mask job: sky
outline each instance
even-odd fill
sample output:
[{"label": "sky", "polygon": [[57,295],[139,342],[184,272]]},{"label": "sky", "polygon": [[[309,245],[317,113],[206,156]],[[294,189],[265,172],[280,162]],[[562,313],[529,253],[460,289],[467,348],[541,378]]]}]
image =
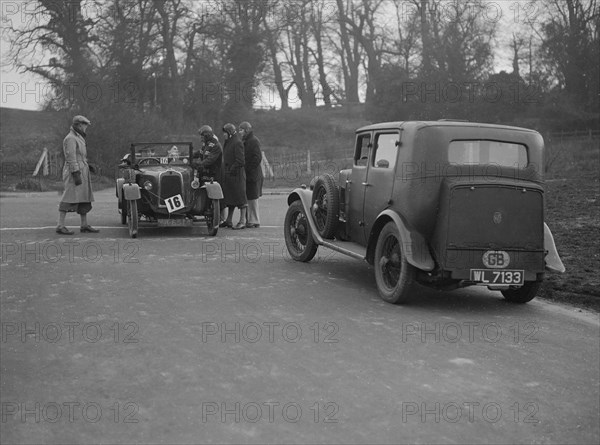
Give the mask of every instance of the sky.
[{"label": "sky", "polygon": [[[1,95],[0,106],[5,107],[32,110],[39,110],[51,93],[50,85],[42,78],[32,74],[18,72],[12,64],[7,63],[6,56],[8,49],[6,38],[6,25],[12,23],[13,26],[23,26],[25,22],[24,12],[33,8],[33,2],[28,0],[0,0],[2,23],[1,24],[0,55],[1,64],[0,73]],[[486,2],[485,14],[487,19],[499,22],[499,34],[496,43],[498,50],[495,51],[495,71],[512,71],[511,55],[507,48],[513,31],[517,29],[523,30],[523,22],[528,18],[534,17],[538,13],[535,1],[523,0],[497,0]],[[273,98],[272,94],[259,95],[259,97],[266,97]],[[273,103],[257,104],[267,106]]]}]

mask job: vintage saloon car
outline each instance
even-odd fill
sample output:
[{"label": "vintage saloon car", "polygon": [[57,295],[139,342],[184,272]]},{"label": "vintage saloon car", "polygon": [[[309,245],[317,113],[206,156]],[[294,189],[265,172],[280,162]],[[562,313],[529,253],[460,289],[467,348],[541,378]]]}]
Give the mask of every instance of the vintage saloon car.
[{"label": "vintage saloon car", "polygon": [[191,226],[195,221],[204,222],[210,236],[215,236],[218,230],[220,213],[219,202],[223,197],[221,186],[210,178],[199,178],[196,170],[192,167],[193,147],[191,142],[175,143],[171,142],[131,143],[130,153],[124,156],[119,167],[120,174],[116,184],[116,193],[121,214],[121,222],[128,225],[129,233],[132,238],[138,237],[138,222],[151,223],[158,226],[173,227]]},{"label": "vintage saloon car", "polygon": [[544,222],[543,139],[539,133],[529,129],[489,124],[448,121],[416,122],[376,123],[356,130],[353,168],[340,171],[337,180],[331,175],[322,175],[314,179],[309,190],[304,186],[293,191],[288,197],[289,207],[285,218],[284,233],[287,248],[295,261],[311,261],[320,245],[365,261],[374,266],[376,282],[381,298],[389,303],[402,303],[415,293],[415,284],[448,290],[471,285],[481,285],[501,292],[508,301],[525,304],[536,296],[546,270],[564,272],[564,267],[558,255],[550,229]]}]

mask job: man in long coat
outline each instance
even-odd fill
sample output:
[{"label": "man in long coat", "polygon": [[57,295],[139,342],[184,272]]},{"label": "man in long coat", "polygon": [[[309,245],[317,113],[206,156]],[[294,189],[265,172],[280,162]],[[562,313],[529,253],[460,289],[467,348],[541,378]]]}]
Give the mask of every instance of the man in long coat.
[{"label": "man in long coat", "polygon": [[[246,192],[246,183],[244,146],[233,124],[229,123],[224,125],[223,129],[225,140],[223,150],[223,168],[222,177],[223,181],[222,186],[224,197],[224,203],[228,210],[227,219],[219,226],[232,228],[237,230],[246,228],[247,203]],[[233,212],[237,206],[240,210],[240,220],[234,227],[232,222],[233,216]]]},{"label": "man in long coat", "polygon": [[73,118],[71,129],[63,141],[63,150],[65,161],[63,168],[64,191],[59,206],[59,219],[56,232],[65,235],[75,234],[65,226],[66,213],[71,212],[77,212],[80,216],[81,222],[80,229],[81,233],[96,233],[100,231],[87,224],[87,213],[91,210],[94,199],[91,180],[90,169],[87,160],[86,131],[91,122],[84,116],[78,115]]},{"label": "man in long coat", "polygon": [[260,227],[260,220],[259,213],[258,198],[262,196],[263,176],[261,164],[262,158],[262,153],[259,139],[254,134],[252,126],[249,122],[242,122],[239,126],[239,132],[244,143],[245,153],[246,189],[246,195],[248,202],[248,211],[246,228],[256,228]]}]

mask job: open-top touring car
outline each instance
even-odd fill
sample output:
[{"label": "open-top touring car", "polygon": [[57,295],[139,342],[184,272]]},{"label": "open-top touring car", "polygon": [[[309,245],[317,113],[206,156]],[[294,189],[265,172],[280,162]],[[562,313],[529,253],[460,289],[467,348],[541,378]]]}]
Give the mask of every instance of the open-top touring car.
[{"label": "open-top touring car", "polygon": [[509,302],[524,303],[534,298],[547,270],[564,272],[564,267],[558,255],[550,229],[544,222],[543,139],[537,131],[521,128],[497,125],[447,121],[381,123],[357,129],[352,168],[341,170],[337,179],[328,174],[316,177],[308,190],[305,185],[288,195],[288,210],[285,218],[284,233],[287,249],[296,261],[311,261],[320,245],[363,260],[374,266],[377,286],[382,299],[391,303],[402,303],[415,294],[416,284],[447,290],[472,285],[482,285],[501,292]]},{"label": "open-top touring car", "polygon": [[137,237],[139,223],[150,223],[163,227],[178,227],[191,226],[196,221],[206,224],[209,236],[215,236],[218,230],[220,213],[219,200],[224,197],[220,185],[211,178],[201,178],[192,166],[193,146],[191,142],[150,142],[148,143],[132,143],[128,154],[124,156],[119,165],[119,176],[116,183],[116,191],[122,224],[127,224],[131,238]]}]

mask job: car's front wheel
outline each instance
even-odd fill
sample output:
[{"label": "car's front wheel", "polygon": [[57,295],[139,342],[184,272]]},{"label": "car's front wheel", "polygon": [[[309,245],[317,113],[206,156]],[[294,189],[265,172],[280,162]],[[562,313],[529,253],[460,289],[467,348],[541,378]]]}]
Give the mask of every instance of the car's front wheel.
[{"label": "car's front wheel", "polygon": [[138,231],[138,217],[137,200],[127,200],[127,208],[128,224],[129,234],[131,238],[136,238]]},{"label": "car's front wheel", "polygon": [[523,304],[528,302],[534,299],[541,286],[542,281],[533,281],[531,282],[525,282],[525,284],[519,288],[514,289],[510,289],[501,291],[505,299],[510,302],[514,303]]},{"label": "car's front wheel", "polygon": [[305,210],[301,202],[297,200],[292,203],[289,207],[286,214],[284,224],[284,235],[287,248],[292,258],[297,261],[306,262],[311,260],[317,252],[318,246],[313,238]]},{"label": "car's front wheel", "polygon": [[395,304],[406,302],[410,296],[415,287],[415,279],[416,269],[407,260],[402,244],[398,229],[394,222],[388,222],[381,231],[376,245],[374,262],[376,283],[381,297],[384,301]]},{"label": "car's front wheel", "polygon": [[121,222],[124,225],[128,224],[127,223],[127,218],[128,210],[127,201],[123,198],[122,197],[120,206]]},{"label": "car's front wheel", "polygon": [[209,236],[216,236],[218,231],[220,219],[220,201],[217,199],[213,199],[211,202],[210,207],[205,213],[206,222]]}]

